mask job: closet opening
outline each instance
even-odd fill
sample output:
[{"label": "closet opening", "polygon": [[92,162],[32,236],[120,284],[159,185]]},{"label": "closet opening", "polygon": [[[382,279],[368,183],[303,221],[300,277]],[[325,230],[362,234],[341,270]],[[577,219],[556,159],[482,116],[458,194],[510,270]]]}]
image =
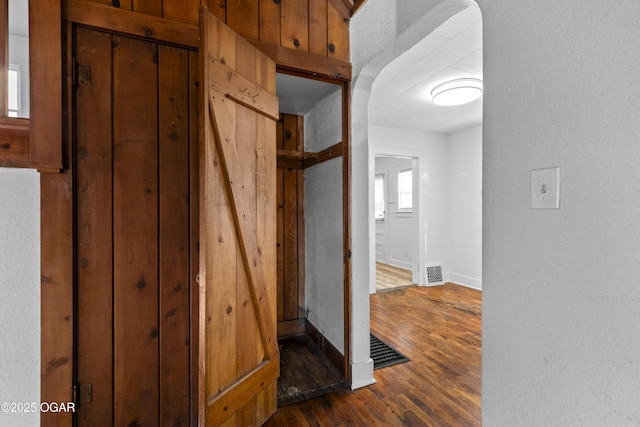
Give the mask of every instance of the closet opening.
[{"label": "closet opening", "polygon": [[278,383],[278,405],[282,406],[311,398],[347,386],[349,381],[349,267],[348,198],[348,110],[348,83],[341,80],[309,75],[286,69],[278,68],[276,87],[280,105],[280,118],[277,124],[276,139],[277,167],[277,327],[281,356],[281,374]]}]

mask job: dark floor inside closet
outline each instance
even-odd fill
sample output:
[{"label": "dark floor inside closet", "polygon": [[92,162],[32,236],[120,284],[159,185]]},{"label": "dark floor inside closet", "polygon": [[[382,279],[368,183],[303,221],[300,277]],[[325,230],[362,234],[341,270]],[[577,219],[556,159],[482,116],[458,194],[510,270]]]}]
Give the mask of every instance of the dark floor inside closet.
[{"label": "dark floor inside closet", "polygon": [[347,385],[343,377],[337,369],[329,360],[325,353],[306,335],[295,336],[279,339],[281,363],[281,373],[278,383],[278,406],[280,407],[314,398],[336,390],[347,388]]}]

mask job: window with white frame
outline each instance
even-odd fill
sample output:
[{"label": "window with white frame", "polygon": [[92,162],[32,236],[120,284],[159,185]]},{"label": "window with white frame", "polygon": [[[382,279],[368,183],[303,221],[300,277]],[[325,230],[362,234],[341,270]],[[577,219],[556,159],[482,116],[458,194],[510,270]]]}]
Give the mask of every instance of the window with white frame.
[{"label": "window with white frame", "polygon": [[5,19],[4,33],[0,35],[0,39],[5,47],[5,58],[2,83],[5,87],[0,90],[3,101],[2,105],[5,109],[0,114],[10,117],[28,118],[30,114],[29,73],[29,5],[32,1],[22,0],[1,0],[5,5],[4,10],[6,14],[3,18]]},{"label": "window with white frame", "polygon": [[20,75],[19,68],[10,65],[8,72],[8,96],[7,100],[8,114],[9,117],[18,117],[20,112]]},{"label": "window with white frame", "polygon": [[402,170],[398,172],[398,209],[403,210],[408,210],[412,209],[412,169]]},{"label": "window with white frame", "polygon": [[375,219],[384,219],[385,215],[385,210],[384,187],[384,174],[380,174],[375,176],[374,191],[375,215]]}]

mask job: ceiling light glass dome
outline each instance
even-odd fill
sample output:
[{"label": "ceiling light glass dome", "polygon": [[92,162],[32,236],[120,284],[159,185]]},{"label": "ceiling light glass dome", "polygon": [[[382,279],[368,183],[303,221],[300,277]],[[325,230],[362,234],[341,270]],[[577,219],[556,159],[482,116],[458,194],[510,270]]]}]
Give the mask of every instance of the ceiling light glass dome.
[{"label": "ceiling light glass dome", "polygon": [[445,106],[451,106],[462,105],[473,101],[481,97],[483,92],[483,85],[482,80],[474,78],[459,78],[437,85],[431,92],[433,102],[438,105]]}]

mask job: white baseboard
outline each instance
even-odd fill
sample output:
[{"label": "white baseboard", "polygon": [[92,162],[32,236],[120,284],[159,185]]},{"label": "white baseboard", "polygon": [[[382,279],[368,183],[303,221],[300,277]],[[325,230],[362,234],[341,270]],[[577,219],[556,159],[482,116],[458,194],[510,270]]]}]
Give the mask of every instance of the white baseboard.
[{"label": "white baseboard", "polygon": [[351,376],[352,374],[351,389],[353,390],[374,384],[376,382],[373,376],[374,366],[374,361],[370,357],[367,361],[356,363],[351,363]]},{"label": "white baseboard", "polygon": [[413,268],[413,264],[409,262],[406,262],[401,260],[393,259],[389,259],[387,264],[401,268],[407,269],[408,270],[412,270]]},{"label": "white baseboard", "polygon": [[453,283],[478,290],[482,290],[482,280],[470,277],[463,275],[452,273],[448,273],[447,276],[448,276],[447,281]]}]

